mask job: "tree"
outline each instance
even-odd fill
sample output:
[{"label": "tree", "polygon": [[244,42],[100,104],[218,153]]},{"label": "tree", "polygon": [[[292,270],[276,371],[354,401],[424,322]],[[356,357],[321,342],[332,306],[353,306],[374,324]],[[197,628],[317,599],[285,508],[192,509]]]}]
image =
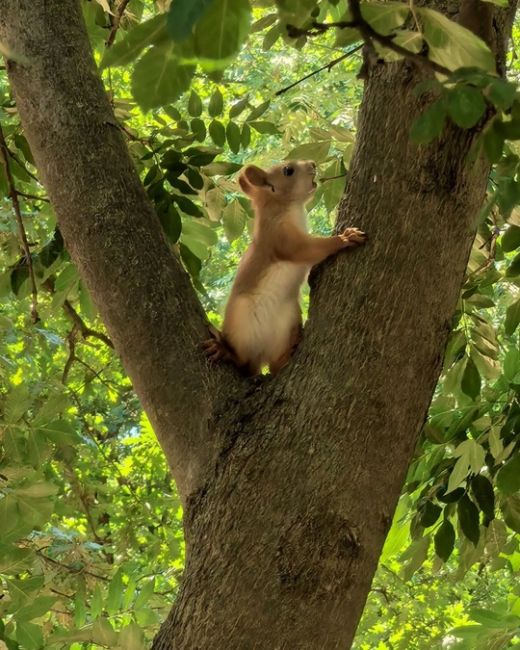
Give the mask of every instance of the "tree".
[{"label": "tree", "polygon": [[[9,76],[28,141],[55,211],[67,248],[89,290],[165,452],[185,507],[186,573],[175,607],[154,642],[154,648],[204,648],[210,638],[213,647],[347,647],[352,641],[407,470],[436,383],[477,224],[475,218],[485,196],[489,165],[482,157],[469,164],[472,147],[490,115],[468,116],[464,94],[475,90],[466,76],[447,101],[452,121],[440,121],[438,140],[420,147],[410,142],[410,127],[433,97],[413,92],[421,81],[432,79],[431,66],[419,54],[394,63],[379,63],[369,46],[364,68],[366,82],[357,143],[336,227],[352,221],[371,235],[367,248],[329,261],[312,274],[313,295],[304,339],[290,365],[279,377],[244,381],[231,367],[208,368],[198,346],[206,334],[206,319],[179,259],[171,253],[127,151],[127,146],[95,70],[77,3],[2,1],[0,41],[7,46]],[[502,71],[514,6],[507,8],[464,2],[459,19],[487,40]],[[374,40],[363,22],[359,30],[374,48]],[[433,1],[427,7],[444,9]]]}]

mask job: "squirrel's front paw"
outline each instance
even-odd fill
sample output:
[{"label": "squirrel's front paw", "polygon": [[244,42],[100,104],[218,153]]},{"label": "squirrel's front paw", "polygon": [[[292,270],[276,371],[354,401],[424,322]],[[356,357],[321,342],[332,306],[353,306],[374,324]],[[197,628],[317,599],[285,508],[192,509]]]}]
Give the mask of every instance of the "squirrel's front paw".
[{"label": "squirrel's front paw", "polygon": [[343,242],[345,246],[353,246],[360,245],[366,242],[367,234],[357,228],[346,228],[339,236]]}]

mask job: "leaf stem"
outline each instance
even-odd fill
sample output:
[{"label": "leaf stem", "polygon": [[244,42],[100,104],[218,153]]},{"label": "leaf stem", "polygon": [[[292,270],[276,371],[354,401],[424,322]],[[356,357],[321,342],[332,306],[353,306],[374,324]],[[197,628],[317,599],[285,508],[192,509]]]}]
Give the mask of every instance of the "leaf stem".
[{"label": "leaf stem", "polygon": [[13,176],[10,168],[9,159],[10,154],[1,125],[0,126],[0,147],[8,185],[9,194],[18,225],[19,233],[29,273],[31,284],[32,299],[31,304],[31,317],[34,324],[40,320],[37,309],[38,295],[36,282],[30,249],[22,217],[18,198],[19,194],[16,188]]}]

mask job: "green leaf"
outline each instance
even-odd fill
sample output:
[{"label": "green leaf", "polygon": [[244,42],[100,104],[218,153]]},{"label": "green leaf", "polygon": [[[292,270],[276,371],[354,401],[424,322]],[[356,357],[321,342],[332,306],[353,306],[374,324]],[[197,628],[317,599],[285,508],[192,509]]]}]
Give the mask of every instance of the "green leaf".
[{"label": "green leaf", "polygon": [[473,399],[475,399],[480,395],[481,381],[479,372],[472,358],[469,356],[461,382],[461,388],[464,393]]},{"label": "green leaf", "polygon": [[[221,0],[213,3],[197,22],[193,34],[193,54],[200,59],[217,60],[224,60],[228,59],[237,53],[247,37],[249,32],[251,10],[248,0]],[[192,0],[183,0],[188,3]]]},{"label": "green leaf", "polygon": [[219,120],[213,119],[208,128],[209,134],[213,141],[217,146],[221,147],[225,144],[226,140],[226,130],[222,122],[219,121]]},{"label": "green leaf", "polygon": [[520,496],[516,495],[512,495],[502,500],[501,505],[501,510],[506,524],[513,530],[518,533],[520,533]]},{"label": "green leaf", "polygon": [[476,125],[484,113],[486,108],[485,101],[480,90],[467,86],[458,86],[448,93],[447,109],[452,120],[459,126],[463,128],[471,128]]},{"label": "green leaf", "polygon": [[457,509],[459,521],[462,531],[467,538],[476,546],[478,543],[480,535],[479,522],[479,512],[476,506],[466,494],[459,501],[457,505]]},{"label": "green leaf", "polygon": [[502,236],[501,239],[502,250],[505,252],[510,252],[520,247],[520,226],[510,225]]},{"label": "green leaf", "polygon": [[90,609],[90,613],[92,620],[96,620],[99,616],[103,609],[103,595],[100,586],[96,585],[94,588],[91,600]]},{"label": "green leaf", "polygon": [[254,128],[258,132],[262,134],[280,135],[280,132],[274,123],[266,121],[254,121],[249,123],[250,127]]},{"label": "green leaf", "polygon": [[442,511],[441,507],[429,500],[424,503],[421,509],[421,513],[420,522],[422,526],[426,528],[432,526],[438,519]]},{"label": "green leaf", "polygon": [[273,26],[270,30],[268,30],[264,37],[262,44],[262,48],[264,51],[268,51],[280,37],[282,34],[282,26],[278,23]]},{"label": "green leaf", "polygon": [[520,373],[520,350],[515,347],[511,347],[507,352],[504,358],[503,365],[503,372],[504,376],[508,382],[513,383],[515,380],[517,374]]},{"label": "green leaf", "polygon": [[410,12],[410,8],[407,4],[395,2],[370,2],[370,4],[364,2],[361,6],[361,13],[364,19],[380,34],[387,35],[403,25]]},{"label": "green leaf", "polygon": [[249,96],[247,95],[232,105],[229,111],[229,117],[234,118],[241,114],[247,107],[249,103]]},{"label": "green leaf", "polygon": [[232,152],[236,154],[240,151],[241,138],[241,134],[239,126],[234,122],[230,121],[226,128],[226,135],[227,141]]},{"label": "green leaf", "polygon": [[173,203],[169,204],[167,211],[162,209],[159,213],[159,218],[163,229],[170,243],[176,243],[180,237],[182,226],[181,218]]},{"label": "green leaf", "polygon": [[190,123],[190,127],[195,136],[198,141],[203,142],[206,137],[206,126],[203,120],[199,118],[193,118]]},{"label": "green leaf", "polygon": [[196,92],[192,90],[190,96],[188,103],[188,110],[189,114],[193,117],[198,117],[201,115],[203,107],[200,97]]},{"label": "green leaf", "polygon": [[318,163],[323,161],[327,157],[331,143],[330,141],[318,142],[313,142],[300,145],[289,152],[285,158],[289,160],[312,160]]},{"label": "green leaf", "polygon": [[519,275],[520,275],[520,253],[518,253],[513,259],[510,264],[506,271],[506,277],[515,277]]},{"label": "green leaf", "polygon": [[173,200],[178,206],[181,211],[188,215],[196,217],[202,217],[203,214],[200,208],[189,199],[186,197],[177,195],[173,195],[172,198]]},{"label": "green leaf", "polygon": [[3,414],[6,423],[14,424],[23,416],[32,404],[32,398],[28,392],[27,387],[20,384],[20,385],[13,387],[9,392],[3,404]]},{"label": "green leaf", "polygon": [[129,64],[137,58],[144,48],[152,45],[156,45],[166,41],[167,37],[166,22],[166,15],[160,14],[140,24],[129,31],[125,38],[106,49],[100,65],[101,69],[110,66],[121,66]]},{"label": "green leaf", "polygon": [[514,494],[520,490],[520,453],[518,452],[508,460],[502,467],[497,474],[496,481],[497,486],[502,493],[506,495]]},{"label": "green leaf", "polygon": [[204,180],[200,173],[194,169],[190,168],[185,171],[185,175],[189,182],[192,187],[200,191],[204,186]]},{"label": "green leaf", "polygon": [[244,123],[242,127],[241,136],[241,144],[244,149],[248,148],[250,144],[251,140],[251,130],[248,124]]},{"label": "green leaf", "polygon": [[81,440],[72,424],[65,420],[54,420],[49,423],[46,423],[38,428],[39,432],[48,439],[57,444],[66,445],[71,445],[82,441]]},{"label": "green leaf", "polygon": [[500,78],[495,78],[491,80],[486,92],[487,96],[491,102],[501,110],[507,110],[512,106],[516,93],[516,84]]},{"label": "green leaf", "polygon": [[471,489],[474,496],[479,507],[484,514],[488,521],[494,520],[495,498],[493,487],[488,478],[481,474],[476,474],[471,481]]},{"label": "green leaf", "polygon": [[115,574],[110,582],[108,593],[105,605],[106,610],[109,615],[113,615],[117,613],[121,605],[123,593],[122,569],[119,569]]},{"label": "green leaf", "polygon": [[16,638],[25,650],[40,650],[43,646],[43,636],[42,629],[35,624],[23,621],[18,621],[16,627]]},{"label": "green leaf", "polygon": [[95,643],[109,648],[113,648],[117,645],[118,639],[118,635],[114,630],[110,622],[106,618],[99,617],[95,622],[92,628],[92,638]]},{"label": "green leaf", "polygon": [[434,539],[435,550],[437,555],[445,562],[448,560],[454,548],[455,540],[455,531],[450,521],[446,519],[443,522],[436,533]]},{"label": "green leaf", "polygon": [[39,596],[30,603],[30,604],[23,607],[16,612],[16,621],[29,621],[42,616],[48,612],[56,601],[57,597]]},{"label": "green leaf", "polygon": [[136,100],[144,111],[170,103],[178,99],[189,87],[194,71],[194,67],[182,65],[175,55],[172,44],[166,44],[152,47],[138,62],[135,67],[132,78],[132,91]]},{"label": "green leaf", "polygon": [[42,498],[55,495],[59,490],[58,486],[53,483],[44,481],[38,481],[34,483],[30,483],[25,487],[21,487],[13,490],[12,495],[36,498]]},{"label": "green leaf", "polygon": [[217,0],[175,0],[171,4],[167,20],[168,28],[171,38],[175,41],[182,42],[190,36],[196,23],[213,4],[218,4]]},{"label": "green leaf", "polygon": [[495,73],[495,59],[489,47],[471,31],[449,19],[440,13],[432,9],[416,7],[415,11],[424,24],[424,37],[429,47],[429,58],[451,70],[455,70],[464,67],[479,67],[491,73]]},{"label": "green leaf", "polygon": [[427,558],[431,539],[430,535],[426,535],[414,541],[403,555],[401,559],[406,561],[402,567],[401,573],[403,580],[407,581],[410,580],[417,570],[423,565]]},{"label": "green leaf", "polygon": [[504,143],[504,135],[500,133],[496,126],[496,120],[493,121],[490,126],[484,131],[483,138],[484,150],[489,161],[489,162],[493,164],[499,161],[502,155]]},{"label": "green leaf", "polygon": [[202,264],[200,259],[185,245],[181,242],[179,245],[180,254],[183,262],[192,279],[192,280],[196,281],[199,277]]},{"label": "green leaf", "polygon": [[208,176],[225,175],[229,175],[234,173],[238,171],[242,168],[242,164],[220,161],[215,161],[203,167],[202,171]]},{"label": "green leaf", "polygon": [[507,308],[505,321],[504,326],[505,333],[509,336],[513,335],[520,322],[520,299],[519,299]]},{"label": "green leaf", "polygon": [[438,100],[433,103],[420,115],[415,119],[411,127],[410,136],[413,141],[419,144],[426,144],[430,142],[441,134],[444,126],[446,115],[446,109],[442,100]]},{"label": "green leaf", "polygon": [[139,609],[143,607],[148,606],[150,599],[154,592],[155,586],[155,578],[150,579],[152,580],[143,581],[143,585],[138,595],[135,600],[134,605],[134,609]]},{"label": "green leaf", "polygon": [[259,31],[262,31],[268,27],[272,25],[277,21],[278,15],[275,13],[271,13],[266,15],[265,15],[255,21],[251,27],[251,33],[255,33]]},{"label": "green leaf", "polygon": [[245,120],[248,122],[258,120],[258,118],[262,116],[270,106],[270,100],[264,102],[252,110]]},{"label": "green leaf", "polygon": [[168,174],[167,177],[169,182],[172,187],[176,189],[181,193],[185,195],[197,195],[197,192],[187,183],[183,180],[178,178],[176,175]]},{"label": "green leaf", "polygon": [[119,634],[119,638],[118,642],[120,648],[124,648],[126,650],[145,650],[147,646],[146,645],[143,632],[136,623],[131,622],[130,624],[122,628]]},{"label": "green leaf", "polygon": [[473,439],[465,439],[454,451],[454,456],[458,458],[451,472],[447,487],[446,494],[450,493],[461,485],[466,479],[469,473],[478,474],[485,463],[485,451],[482,446]]},{"label": "green leaf", "polygon": [[228,241],[231,242],[240,237],[244,229],[247,217],[245,212],[238,200],[234,199],[225,208],[222,215],[224,228]]},{"label": "green leaf", "polygon": [[35,557],[32,550],[8,546],[0,544],[0,573],[10,575],[8,574],[15,575],[20,573],[31,565]]},{"label": "green leaf", "polygon": [[160,172],[159,166],[155,164],[147,171],[147,172],[143,180],[143,185],[147,186],[148,185],[153,182]]},{"label": "green leaf", "polygon": [[222,113],[223,109],[223,96],[220,90],[217,88],[212,94],[209,103],[208,108],[208,112],[211,117],[217,117]]}]

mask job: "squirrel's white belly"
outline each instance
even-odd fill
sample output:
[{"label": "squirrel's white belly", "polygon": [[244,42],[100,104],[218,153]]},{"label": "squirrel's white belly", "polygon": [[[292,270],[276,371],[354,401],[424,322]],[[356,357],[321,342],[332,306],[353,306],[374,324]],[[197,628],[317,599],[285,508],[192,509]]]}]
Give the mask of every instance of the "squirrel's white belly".
[{"label": "squirrel's white belly", "polygon": [[300,321],[299,289],[306,277],[309,267],[291,262],[275,262],[265,273],[254,292],[236,295],[229,301],[224,322],[223,332],[227,339],[241,358],[264,364],[277,360],[288,348],[291,332]]}]

